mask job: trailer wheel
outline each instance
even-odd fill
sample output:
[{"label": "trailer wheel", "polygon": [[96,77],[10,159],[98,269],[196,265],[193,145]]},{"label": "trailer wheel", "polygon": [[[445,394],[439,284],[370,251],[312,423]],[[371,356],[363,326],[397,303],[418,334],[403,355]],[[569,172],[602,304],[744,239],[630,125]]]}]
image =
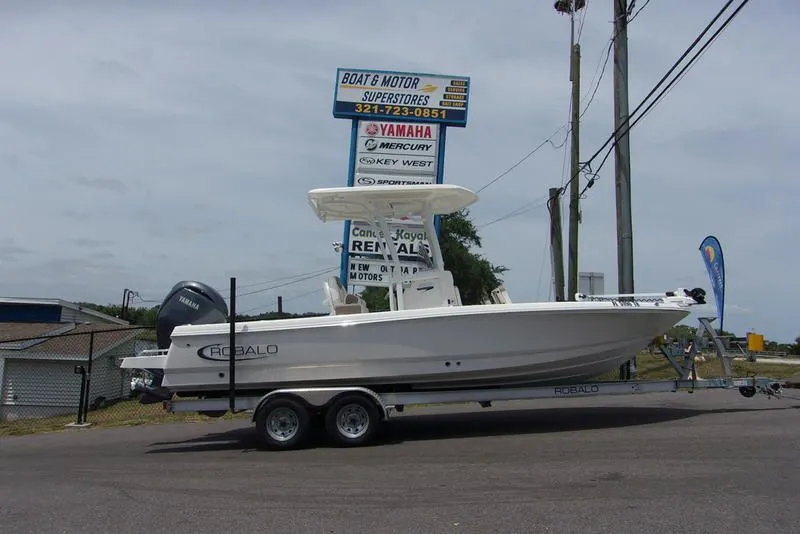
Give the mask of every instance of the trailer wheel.
[{"label": "trailer wheel", "polygon": [[355,394],[347,394],[336,399],[325,412],[325,425],[327,433],[331,436],[338,445],[347,446],[357,446],[362,445],[370,441],[376,433],[380,424],[380,415],[378,409],[373,400],[363,395]]},{"label": "trailer wheel", "polygon": [[305,406],[299,401],[289,398],[277,398],[267,402],[260,408],[256,417],[256,428],[260,438],[266,447],[270,449],[289,449],[297,447],[306,439],[310,429],[310,416]]},{"label": "trailer wheel", "polygon": [[756,393],[757,392],[755,387],[751,386],[740,386],[739,390],[741,394],[742,395],[747,398],[752,398]]}]

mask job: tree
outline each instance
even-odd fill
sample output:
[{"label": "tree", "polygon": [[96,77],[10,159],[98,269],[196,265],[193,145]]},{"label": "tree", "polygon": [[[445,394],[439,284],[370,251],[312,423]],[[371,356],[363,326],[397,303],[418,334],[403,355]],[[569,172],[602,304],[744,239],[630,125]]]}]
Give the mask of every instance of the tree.
[{"label": "tree", "polygon": [[[480,304],[491,291],[502,285],[503,281],[500,276],[509,269],[504,266],[494,265],[483,256],[471,250],[482,246],[481,239],[474,224],[469,219],[469,212],[465,210],[441,216],[440,242],[445,268],[452,273],[454,283],[459,289],[463,305]],[[388,310],[389,306],[387,288],[375,287],[368,287],[360,294],[371,311],[379,311]]]},{"label": "tree", "polygon": [[800,337],[796,337],[794,345],[789,345],[789,349],[788,352],[793,355],[800,355]]}]

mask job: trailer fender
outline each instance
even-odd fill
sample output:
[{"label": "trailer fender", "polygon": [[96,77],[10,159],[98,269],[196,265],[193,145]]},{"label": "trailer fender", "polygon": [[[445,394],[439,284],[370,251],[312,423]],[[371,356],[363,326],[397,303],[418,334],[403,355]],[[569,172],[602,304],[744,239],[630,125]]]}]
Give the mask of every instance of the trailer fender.
[{"label": "trailer fender", "polygon": [[320,411],[329,405],[338,397],[343,394],[351,394],[355,393],[365,395],[373,400],[378,410],[382,420],[389,419],[388,410],[386,406],[379,395],[370,389],[363,387],[321,387],[317,388],[290,388],[275,390],[261,397],[252,415],[251,422],[255,422],[259,412],[264,405],[271,400],[278,397],[286,397],[298,399],[313,411]]}]

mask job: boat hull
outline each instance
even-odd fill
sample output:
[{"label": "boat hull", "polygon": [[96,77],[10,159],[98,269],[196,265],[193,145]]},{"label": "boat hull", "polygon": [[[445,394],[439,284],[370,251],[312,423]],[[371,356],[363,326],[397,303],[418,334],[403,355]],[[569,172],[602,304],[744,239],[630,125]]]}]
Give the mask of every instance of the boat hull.
[{"label": "boat hull", "polygon": [[[304,386],[361,385],[380,388],[427,389],[504,386],[516,384],[562,384],[582,382],[615,369],[690,313],[678,306],[643,306],[622,307],[604,303],[550,303],[543,305],[499,305],[456,307],[436,312],[424,310],[254,322],[237,324],[236,392],[267,391],[283,387]],[[164,366],[163,386],[182,395],[203,395],[228,391],[229,324],[176,327]],[[135,357],[124,366],[135,367]]]}]

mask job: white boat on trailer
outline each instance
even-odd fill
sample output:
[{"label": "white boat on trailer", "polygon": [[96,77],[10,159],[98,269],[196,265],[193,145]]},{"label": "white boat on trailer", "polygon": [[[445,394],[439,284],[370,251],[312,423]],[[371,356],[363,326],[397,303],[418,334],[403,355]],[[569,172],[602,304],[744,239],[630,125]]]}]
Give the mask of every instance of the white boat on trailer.
[{"label": "white boat on trailer", "polygon": [[[425,185],[328,188],[309,191],[309,203],[321,221],[367,220],[377,235],[390,236],[389,220],[420,216],[430,245],[427,269],[402,275],[396,244],[389,238],[382,256],[396,267],[388,272],[390,311],[370,312],[359,295],[347,293],[336,277],[325,281],[328,316],[228,323],[226,302],[214,289],[198,282],[179,282],[165,298],[158,315],[159,349],[122,360],[122,368],[147,370],[154,375],[154,385],[146,388],[141,402],[163,402],[170,411],[188,410],[220,415],[229,411],[252,410],[261,435],[270,447],[292,447],[304,439],[313,412],[323,415],[327,430],[342,443],[359,444],[371,438],[376,424],[393,409],[411,404],[522,399],[546,395],[599,394],[610,388],[627,392],[630,383],[584,384],[620,365],[687,316],[692,305],[705,303],[702,289],[631,295],[583,296],[572,302],[494,303],[464,306],[443,259],[434,228],[434,216],[459,211],[478,200],[474,192],[456,185]],[[675,388],[675,380],[658,387]],[[734,387],[725,381],[713,387]]]}]

